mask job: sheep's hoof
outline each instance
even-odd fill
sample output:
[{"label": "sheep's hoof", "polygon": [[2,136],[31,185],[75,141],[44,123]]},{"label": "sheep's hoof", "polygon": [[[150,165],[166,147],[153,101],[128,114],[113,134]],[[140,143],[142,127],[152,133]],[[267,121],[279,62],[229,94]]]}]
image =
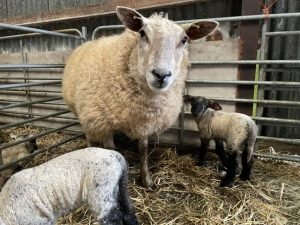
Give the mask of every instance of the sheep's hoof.
[{"label": "sheep's hoof", "polygon": [[243,171],[240,175],[240,179],[243,181],[251,180],[250,179],[250,174],[248,173],[243,173]]},{"label": "sheep's hoof", "polygon": [[231,187],[229,188],[233,187],[233,182],[230,181],[226,179],[225,179],[221,181],[220,186],[221,187]]},{"label": "sheep's hoof", "polygon": [[201,167],[204,166],[202,167],[207,166],[207,162],[204,160],[199,160],[197,164],[197,166]]},{"label": "sheep's hoof", "polygon": [[148,188],[148,187],[152,187],[153,186],[153,182],[151,178],[149,177],[141,177],[142,186]]}]

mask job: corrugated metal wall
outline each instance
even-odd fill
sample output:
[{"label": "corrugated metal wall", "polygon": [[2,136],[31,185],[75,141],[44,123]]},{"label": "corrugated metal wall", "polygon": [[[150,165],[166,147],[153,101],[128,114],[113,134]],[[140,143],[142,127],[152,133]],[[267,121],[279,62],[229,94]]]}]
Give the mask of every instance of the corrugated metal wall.
[{"label": "corrugated metal wall", "polygon": [[[268,58],[274,60],[279,60],[300,59],[300,35],[290,35],[288,36],[278,36],[270,37],[269,41]],[[268,67],[268,69],[273,69],[273,72],[268,72],[266,78],[267,80],[274,81],[300,81],[300,70],[299,65],[273,65]],[[265,135],[286,138],[300,138],[300,126],[268,126],[264,126],[262,132]],[[264,113],[266,117],[270,117],[294,119],[300,119],[300,107],[270,107],[265,109]],[[294,88],[292,89],[274,89],[265,92],[265,99],[274,100],[282,100],[299,101],[300,97],[300,90]],[[269,29],[271,31],[300,31],[300,21],[298,17],[295,18],[283,18],[272,20]],[[285,0],[281,1],[277,1],[273,8],[272,13],[287,13],[300,12],[300,1],[290,0]]]},{"label": "corrugated metal wall", "polygon": [[88,5],[103,4],[104,4],[112,0],[7,0],[0,0],[0,18],[2,18],[28,15],[38,13],[49,12],[57,10],[61,10],[63,9],[76,7]]}]

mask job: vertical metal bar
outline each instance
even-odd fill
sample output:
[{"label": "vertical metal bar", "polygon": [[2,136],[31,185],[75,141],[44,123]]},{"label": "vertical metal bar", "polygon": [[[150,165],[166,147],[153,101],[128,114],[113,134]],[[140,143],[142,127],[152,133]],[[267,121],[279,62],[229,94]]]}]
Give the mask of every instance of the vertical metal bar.
[{"label": "vertical metal bar", "polygon": [[181,112],[179,116],[179,125],[180,129],[179,134],[179,144],[182,145],[183,145],[184,128],[184,115],[185,117],[184,110],[184,104],[181,108]]},{"label": "vertical metal bar", "polygon": [[82,37],[85,39],[82,41],[87,41],[87,29],[84,25],[82,28]]}]

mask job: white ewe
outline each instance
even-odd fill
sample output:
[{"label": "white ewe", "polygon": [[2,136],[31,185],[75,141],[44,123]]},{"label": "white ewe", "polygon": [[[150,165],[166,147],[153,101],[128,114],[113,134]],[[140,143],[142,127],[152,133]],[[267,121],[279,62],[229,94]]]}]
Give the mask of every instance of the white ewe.
[{"label": "white ewe", "polygon": [[128,195],[127,184],[127,165],[125,160],[122,155],[117,152],[110,150],[95,148],[87,148],[65,154],[36,167],[24,170],[13,175],[4,186],[0,194],[0,225],[2,218],[2,223],[9,225],[27,225],[31,224],[46,225],[55,224],[56,219],[61,216],[78,207],[83,203],[87,203],[89,207],[94,213],[101,225],[119,225],[123,223],[125,225],[136,225],[138,224],[131,201]]},{"label": "white ewe", "polygon": [[[231,113],[216,111],[223,108],[218,103],[200,96],[196,97],[188,95],[184,95],[184,100],[191,103],[191,112],[197,124],[201,141],[201,146],[203,143],[205,147],[201,147],[200,152],[199,164],[201,164],[204,159],[208,146],[208,142],[211,138],[217,141],[216,150],[223,163],[227,161],[227,172],[225,177],[220,184],[221,187],[229,186],[228,187],[232,186],[236,175],[238,166],[239,152],[242,152],[242,171],[240,175],[241,180],[249,180],[250,178],[253,161],[253,154],[257,133],[257,127],[253,120],[247,115],[239,113]],[[219,141],[225,141],[228,152],[228,158],[225,158],[223,144]]]},{"label": "white ewe", "polygon": [[213,21],[199,22],[182,27],[171,21],[161,15],[155,14],[148,18],[143,17],[140,13],[132,9],[124,7],[116,7],[117,15],[127,29],[121,34],[103,38],[85,43],[74,51],[68,60],[64,72],[62,87],[64,100],[69,107],[77,116],[86,134],[89,144],[93,141],[101,143],[106,148],[114,149],[113,134],[119,131],[124,133],[130,138],[139,140],[141,175],[142,184],[147,187],[152,185],[147,163],[148,151],[148,136],[161,133],[170,127],[177,120],[182,104],[182,94],[189,67],[187,44],[188,40],[199,39],[209,34],[217,27],[218,23]]}]

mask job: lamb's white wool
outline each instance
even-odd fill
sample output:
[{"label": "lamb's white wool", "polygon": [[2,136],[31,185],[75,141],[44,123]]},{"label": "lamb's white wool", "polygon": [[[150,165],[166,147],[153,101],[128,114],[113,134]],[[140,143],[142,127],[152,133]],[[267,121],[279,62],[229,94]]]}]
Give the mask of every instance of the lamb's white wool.
[{"label": "lamb's white wool", "polygon": [[65,154],[36,167],[24,170],[12,176],[5,185],[0,194],[0,217],[6,225],[22,225],[37,224],[42,225],[55,224],[56,219],[86,202],[101,224],[121,224],[121,220],[126,224],[138,224],[127,192],[127,165],[125,160],[122,155],[114,151],[110,150],[94,148],[87,148]]},{"label": "lamb's white wool", "polygon": [[77,115],[90,143],[93,141],[102,143],[105,148],[114,148],[113,135],[117,131],[125,133],[130,139],[139,139],[141,158],[141,177],[143,185],[148,186],[152,184],[147,165],[147,140],[150,135],[163,132],[173,124],[177,118],[182,105],[182,94],[189,67],[187,45],[188,38],[192,40],[204,37],[213,31],[218,24],[212,21],[200,22],[182,27],[156,13],[149,18],[145,18],[135,10],[124,7],[117,7],[117,16],[127,28],[122,34],[108,37],[102,37],[97,40],[88,42],[77,48],[69,58],[65,68],[63,79],[63,96],[66,103],[73,112]]},{"label": "lamb's white wool", "polygon": [[[208,141],[211,139],[217,140],[217,146],[216,150],[218,152],[222,162],[227,161],[225,166],[227,166],[228,170],[226,176],[221,183],[221,186],[232,186],[234,178],[236,174],[237,162],[237,158],[240,152],[242,152],[242,164],[243,168],[240,176],[242,180],[249,180],[252,166],[252,156],[257,134],[257,127],[254,121],[247,115],[239,113],[232,113],[217,111],[223,109],[218,103],[200,96],[196,97],[185,95],[184,97],[185,101],[191,102],[191,111],[195,121],[197,124],[201,141],[201,145],[203,144],[206,146],[201,148],[202,153],[200,152],[202,157],[199,159],[200,165],[206,153],[208,145]],[[229,152],[228,160],[224,158],[223,150],[223,144],[220,144],[220,141],[224,141]]]}]

